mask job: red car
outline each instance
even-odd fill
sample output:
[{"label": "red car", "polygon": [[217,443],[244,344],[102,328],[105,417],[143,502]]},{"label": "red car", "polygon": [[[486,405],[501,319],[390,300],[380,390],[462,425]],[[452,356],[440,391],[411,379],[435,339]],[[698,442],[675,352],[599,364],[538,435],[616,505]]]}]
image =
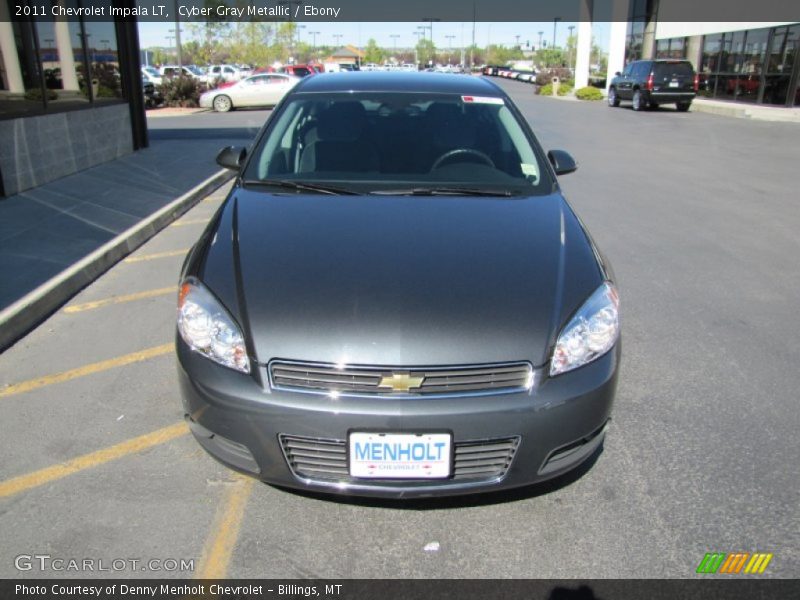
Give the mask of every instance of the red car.
[{"label": "red car", "polygon": [[304,77],[315,74],[319,71],[316,70],[314,65],[299,64],[297,65],[287,65],[275,70],[278,72],[296,76],[297,77]]}]

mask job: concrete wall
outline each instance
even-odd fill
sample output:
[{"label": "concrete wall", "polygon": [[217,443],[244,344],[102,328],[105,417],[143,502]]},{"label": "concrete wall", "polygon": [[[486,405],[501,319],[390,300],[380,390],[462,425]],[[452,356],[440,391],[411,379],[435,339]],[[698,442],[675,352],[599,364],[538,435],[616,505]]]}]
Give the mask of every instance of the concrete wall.
[{"label": "concrete wall", "polygon": [[132,133],[128,103],[115,105],[0,121],[0,166],[5,194],[9,196],[104,162],[118,158],[133,151]]}]

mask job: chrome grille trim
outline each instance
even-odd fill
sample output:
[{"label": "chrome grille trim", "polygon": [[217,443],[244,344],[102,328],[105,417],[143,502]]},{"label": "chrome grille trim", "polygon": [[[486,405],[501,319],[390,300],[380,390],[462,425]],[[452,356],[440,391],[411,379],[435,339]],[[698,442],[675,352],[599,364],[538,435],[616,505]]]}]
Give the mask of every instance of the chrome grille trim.
[{"label": "chrome grille trim", "polygon": [[[325,395],[334,394],[349,396],[408,397],[431,396],[465,396],[516,393],[529,391],[533,375],[532,365],[528,362],[523,362],[475,365],[471,366],[420,367],[364,366],[349,365],[342,367],[327,363],[310,363],[277,359],[269,362],[267,368],[270,385],[272,389]],[[398,392],[379,387],[383,378],[394,374],[406,374],[413,378],[423,377],[420,387]]]},{"label": "chrome grille trim", "polygon": [[[342,440],[304,437],[285,434],[279,434],[279,440],[284,456],[293,475],[299,479],[323,483],[337,482],[342,483],[367,482],[356,478],[351,478],[348,471],[346,441]],[[509,438],[455,442],[453,473],[448,481],[465,482],[482,482],[500,480],[505,476],[514,458],[520,443],[520,436],[508,437]],[[390,480],[394,482],[425,482],[441,485],[443,480],[423,480]],[[382,480],[367,480],[374,482]]]}]

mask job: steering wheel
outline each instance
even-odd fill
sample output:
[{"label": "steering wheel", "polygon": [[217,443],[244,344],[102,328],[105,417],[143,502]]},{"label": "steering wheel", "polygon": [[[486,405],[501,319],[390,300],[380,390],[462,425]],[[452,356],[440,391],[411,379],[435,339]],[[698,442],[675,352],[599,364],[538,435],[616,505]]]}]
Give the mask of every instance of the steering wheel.
[{"label": "steering wheel", "polygon": [[468,148],[457,148],[446,152],[437,158],[430,170],[433,171],[437,169],[446,161],[455,156],[462,154],[472,155],[478,158],[487,165],[495,169],[495,165],[491,158],[486,154],[477,150]]}]

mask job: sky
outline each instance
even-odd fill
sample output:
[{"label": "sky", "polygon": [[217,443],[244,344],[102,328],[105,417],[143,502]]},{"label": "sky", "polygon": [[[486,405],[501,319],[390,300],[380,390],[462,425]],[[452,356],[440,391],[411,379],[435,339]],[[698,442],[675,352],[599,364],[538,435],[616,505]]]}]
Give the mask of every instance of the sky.
[{"label": "sky", "polygon": [[[316,45],[352,45],[364,48],[370,38],[374,38],[379,46],[386,48],[407,48],[415,46],[418,38],[414,33],[423,23],[404,23],[400,22],[372,23],[309,22],[300,24],[300,40],[312,44],[316,36]],[[488,43],[509,46],[517,45],[517,36],[524,47],[528,41],[536,47],[539,42],[539,31],[543,31],[542,38],[550,47],[553,39],[553,22],[537,23],[528,22],[492,23],[480,22],[475,24],[475,43],[484,48]],[[437,22],[433,24],[433,40],[437,48],[457,48],[471,44],[473,23]],[[140,47],[145,48],[159,46],[172,46],[174,42],[166,37],[175,34],[168,31],[175,28],[175,23],[139,21]],[[593,23],[593,35],[597,44],[605,50],[608,46],[609,23]],[[569,34],[569,26],[577,26],[577,23],[559,22],[556,31],[556,44],[563,47]],[[192,36],[187,24],[183,23],[181,27],[182,41],[191,40]],[[341,35],[340,42],[333,35]],[[310,33],[315,31],[319,32],[315,37]],[[397,40],[392,35],[400,35]]]}]

